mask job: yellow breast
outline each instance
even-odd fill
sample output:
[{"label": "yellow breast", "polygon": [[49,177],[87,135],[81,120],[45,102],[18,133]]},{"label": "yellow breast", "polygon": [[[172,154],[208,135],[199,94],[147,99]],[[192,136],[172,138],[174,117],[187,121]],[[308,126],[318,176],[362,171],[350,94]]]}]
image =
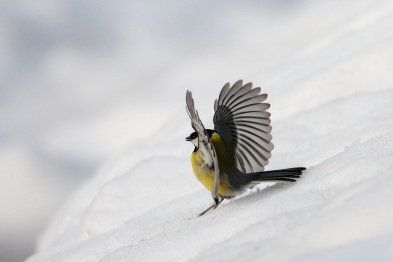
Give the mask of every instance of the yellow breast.
[{"label": "yellow breast", "polygon": [[[206,164],[199,151],[192,153],[191,158],[192,167],[195,175],[198,180],[211,192],[213,192],[214,179],[215,175],[214,171],[209,169]],[[218,190],[218,194],[222,196],[232,196],[232,188],[230,185],[228,180],[220,179],[219,187]],[[217,152],[217,156],[218,154],[222,155],[223,148],[219,149],[215,146]],[[212,141],[213,143],[213,138]]]}]

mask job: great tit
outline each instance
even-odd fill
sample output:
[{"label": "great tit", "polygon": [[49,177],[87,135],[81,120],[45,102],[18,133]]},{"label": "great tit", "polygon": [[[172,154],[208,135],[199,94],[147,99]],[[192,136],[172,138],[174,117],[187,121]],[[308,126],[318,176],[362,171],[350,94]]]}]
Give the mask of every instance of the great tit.
[{"label": "great tit", "polygon": [[267,103],[261,103],[267,98],[267,94],[260,94],[261,87],[252,88],[252,83],[244,84],[240,79],[231,88],[229,83],[225,84],[214,104],[215,113],[213,118],[214,130],[205,129],[195,108],[191,91],[186,92],[186,109],[191,121],[192,128],[196,131],[185,139],[192,142],[195,147],[191,155],[191,164],[196,178],[212,193],[213,204],[198,215],[201,216],[210,210],[216,208],[224,199],[234,197],[262,182],[295,182],[306,168],[300,167],[270,171],[264,171],[273,149],[270,121],[270,113],[266,111],[271,105]]}]

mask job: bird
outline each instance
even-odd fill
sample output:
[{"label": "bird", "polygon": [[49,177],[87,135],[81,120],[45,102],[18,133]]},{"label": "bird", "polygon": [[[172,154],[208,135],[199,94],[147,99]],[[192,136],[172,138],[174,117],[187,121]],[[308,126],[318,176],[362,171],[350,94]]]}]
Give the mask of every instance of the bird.
[{"label": "bird", "polygon": [[186,110],[191,120],[191,125],[194,130],[185,140],[193,143],[194,149],[191,155],[191,165],[196,178],[212,193],[213,203],[198,216],[202,216],[207,212],[218,207],[224,199],[229,199],[244,193],[247,189],[251,189],[256,185],[262,182],[295,182],[306,168],[298,167],[268,171],[264,171],[264,167],[268,164],[274,146],[272,142],[270,113],[266,111],[271,105],[267,103],[261,103],[267,99],[267,94],[260,94],[261,87],[253,87],[252,83],[243,84],[241,79],[231,86],[228,82],[222,88],[218,98],[214,103],[214,115],[213,119],[214,129],[205,129],[195,107],[191,91],[186,91]]}]

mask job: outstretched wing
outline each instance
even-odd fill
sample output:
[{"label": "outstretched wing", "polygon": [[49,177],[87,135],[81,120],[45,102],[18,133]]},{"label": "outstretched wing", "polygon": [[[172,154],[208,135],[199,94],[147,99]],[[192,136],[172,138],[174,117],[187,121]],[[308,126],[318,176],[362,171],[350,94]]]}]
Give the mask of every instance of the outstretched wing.
[{"label": "outstretched wing", "polygon": [[219,96],[214,105],[215,113],[213,120],[214,124],[214,128],[220,135],[224,142],[233,147],[235,151],[235,159],[237,168],[245,173],[264,171],[264,166],[268,165],[268,160],[274,147],[270,141],[272,140],[270,121],[270,113],[265,111],[271,106],[267,103],[261,103],[267,98],[267,94],[260,94],[261,87],[252,88],[252,82],[244,85],[241,79],[231,87],[228,82],[222,89]]},{"label": "outstretched wing", "polygon": [[189,91],[187,91],[186,96],[186,102],[187,106],[186,108],[189,116],[191,120],[191,124],[193,128],[198,134],[198,145],[200,150],[205,154],[209,154],[209,156],[206,156],[206,159],[212,159],[215,171],[215,178],[213,192],[213,196],[217,196],[218,189],[219,183],[219,172],[218,159],[213,145],[210,140],[209,136],[200,119],[197,111],[195,110],[194,101],[192,97],[192,93]]}]

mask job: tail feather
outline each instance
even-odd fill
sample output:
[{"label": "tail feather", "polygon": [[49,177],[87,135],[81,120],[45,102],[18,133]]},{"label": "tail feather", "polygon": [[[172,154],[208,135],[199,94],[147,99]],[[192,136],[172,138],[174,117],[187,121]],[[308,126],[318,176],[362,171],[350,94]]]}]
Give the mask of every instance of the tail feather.
[{"label": "tail feather", "polygon": [[307,168],[301,167],[294,167],[296,168],[292,168],[277,170],[268,171],[252,173],[248,174],[251,175],[251,180],[249,186],[251,188],[257,184],[261,182],[295,182],[298,177],[299,179],[302,174],[302,170],[303,171]]}]

